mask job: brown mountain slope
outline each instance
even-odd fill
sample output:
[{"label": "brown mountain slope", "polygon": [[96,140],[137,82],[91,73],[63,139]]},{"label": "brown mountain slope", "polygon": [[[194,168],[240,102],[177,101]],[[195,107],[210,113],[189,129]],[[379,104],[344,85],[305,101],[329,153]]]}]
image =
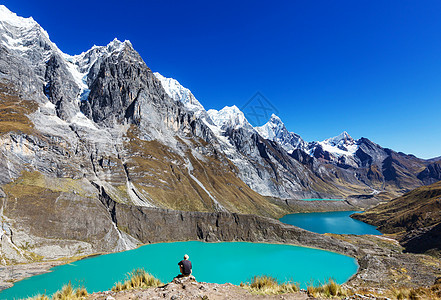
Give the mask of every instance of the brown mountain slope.
[{"label": "brown mountain slope", "polygon": [[418,188],[410,192],[387,203],[381,204],[361,214],[356,214],[352,217],[376,226],[382,233],[395,234],[401,243],[408,251],[420,253],[425,252],[440,253],[441,249],[441,181],[431,185]]},{"label": "brown mountain slope", "polygon": [[18,132],[31,133],[33,128],[33,124],[26,115],[36,110],[38,106],[35,102],[28,99],[24,100],[19,96],[17,91],[12,87],[0,81],[0,135],[11,131]]}]

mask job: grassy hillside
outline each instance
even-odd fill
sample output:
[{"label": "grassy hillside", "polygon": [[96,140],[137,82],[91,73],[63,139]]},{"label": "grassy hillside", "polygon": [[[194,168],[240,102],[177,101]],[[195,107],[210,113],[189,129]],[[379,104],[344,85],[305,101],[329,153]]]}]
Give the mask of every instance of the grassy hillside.
[{"label": "grassy hillside", "polygon": [[434,252],[439,253],[441,249],[441,181],[431,185],[420,187],[402,196],[383,204],[381,204],[361,214],[354,215],[355,218],[373,225],[377,226],[382,233],[395,234],[408,251],[417,252]]},{"label": "grassy hillside", "polygon": [[212,197],[230,212],[261,215],[275,217],[280,217],[288,212],[254,191],[243,182],[237,175],[238,171],[236,167],[221,154],[217,156],[203,155],[193,150],[206,146],[202,140],[196,141],[192,139],[181,141],[181,148],[186,154],[187,160],[171,148],[156,141],[143,141],[136,136],[133,131],[129,131],[124,146],[130,157],[124,164],[130,179],[139,191],[155,205],[162,208],[190,211],[196,211],[211,212],[216,210]]}]

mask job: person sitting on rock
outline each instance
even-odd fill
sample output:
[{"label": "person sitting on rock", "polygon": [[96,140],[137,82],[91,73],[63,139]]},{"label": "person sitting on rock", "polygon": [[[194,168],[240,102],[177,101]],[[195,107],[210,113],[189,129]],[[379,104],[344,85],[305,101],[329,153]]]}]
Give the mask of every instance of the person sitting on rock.
[{"label": "person sitting on rock", "polygon": [[180,273],[181,271],[182,276],[187,276],[191,275],[192,271],[192,265],[191,261],[187,260],[189,259],[189,257],[186,253],[184,256],[184,260],[181,260],[178,264],[180,268]]}]

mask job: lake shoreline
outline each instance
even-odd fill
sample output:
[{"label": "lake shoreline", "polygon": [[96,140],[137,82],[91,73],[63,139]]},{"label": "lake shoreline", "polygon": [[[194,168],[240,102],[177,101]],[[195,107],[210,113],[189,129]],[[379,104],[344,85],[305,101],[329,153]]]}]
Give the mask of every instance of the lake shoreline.
[{"label": "lake shoreline", "polygon": [[[115,218],[125,221],[124,214],[127,212],[140,214],[137,219],[140,224],[133,224],[135,228],[144,228],[144,232],[130,232],[146,244],[170,241],[194,240],[198,241],[213,242],[226,241],[224,242],[239,241],[289,244],[293,245],[311,247],[347,255],[356,258],[359,266],[357,273],[346,284],[350,286],[366,286],[379,289],[383,286],[395,286],[401,268],[408,270],[407,277],[402,280],[402,284],[413,286],[431,285],[440,274],[441,266],[440,261],[427,256],[407,253],[402,253],[402,248],[399,244],[372,236],[357,236],[313,233],[293,226],[284,224],[276,220],[254,215],[244,215],[225,213],[209,213],[174,211],[145,208],[132,209],[126,205],[114,203]],[[11,280],[15,281],[41,273],[47,272],[51,268],[51,264],[61,265],[67,261],[47,261],[25,265],[17,265],[4,267],[0,279],[0,287],[12,286]],[[149,228],[159,229],[163,227],[165,231],[161,236],[154,230],[150,231]],[[171,223],[176,225],[175,231],[166,225]],[[389,274],[390,269],[397,270],[397,274]],[[13,277],[9,276],[11,268],[15,273]],[[184,236],[186,239],[177,239],[176,236]],[[198,228],[197,232],[194,228]]]},{"label": "lake shoreline", "polygon": [[[6,289],[13,287],[16,283],[31,277],[38,275],[52,272],[52,269],[55,267],[72,264],[72,263],[96,257],[110,254],[121,253],[138,249],[144,246],[159,244],[186,242],[202,242],[200,241],[163,241],[165,242],[152,243],[139,245],[134,249],[116,252],[100,253],[96,253],[79,257],[65,258],[67,259],[40,262],[36,262],[28,264],[21,264],[8,266],[0,268],[0,274],[10,274],[14,274],[14,282],[10,278],[5,280],[2,275],[0,275],[0,292]],[[298,247],[307,249],[316,250],[332,253],[352,258],[354,258],[357,270],[347,281],[354,277],[358,271],[360,267],[357,260],[353,256],[335,251],[328,250],[316,247],[298,245],[289,243],[264,241],[260,242],[234,241],[227,242],[223,241],[215,241],[213,242],[203,242],[208,244],[227,243],[243,243],[250,244],[273,245],[280,245]]]},{"label": "lake shoreline", "polygon": [[[396,279],[394,276],[391,277],[384,274],[384,270],[377,270],[370,267],[373,263],[378,263],[378,258],[391,262],[382,262],[386,265],[394,266],[396,271],[406,267],[410,270],[415,267],[415,263],[421,266],[412,273],[413,282],[405,283],[414,286],[432,285],[437,276],[435,275],[441,266],[439,260],[423,255],[419,255],[399,252],[401,248],[395,240],[385,237],[340,235],[326,234],[335,238],[345,240],[350,240],[355,244],[363,243],[364,247],[360,251],[370,250],[369,248],[373,246],[378,248],[379,244],[384,243],[389,243],[387,247],[381,247],[385,249],[389,248],[388,254],[382,253],[375,255],[371,253],[362,257],[356,257],[358,265],[358,271],[342,286],[347,286],[353,288],[368,287],[379,290],[392,286]],[[41,262],[28,264],[9,266],[1,269],[3,274],[10,272],[12,267],[19,277],[15,277],[17,281],[32,276],[49,272],[51,268],[64,264],[68,262],[58,260],[58,261]],[[0,285],[2,289],[11,287],[14,283],[5,281],[4,278],[0,278]],[[422,257],[430,261],[429,265],[425,265],[420,262]],[[89,258],[83,257],[73,261]],[[103,255],[103,253],[94,255]]]},{"label": "lake shoreline", "polygon": [[[325,250],[308,248],[294,245],[240,242],[205,243],[198,241],[164,243],[146,245],[134,250],[104,255],[90,259],[80,260],[70,264],[56,267],[54,272],[19,282],[10,290],[6,290],[0,294],[0,298],[26,297],[31,296],[35,293],[43,293],[52,294],[67,282],[83,282],[85,288],[91,292],[96,292],[109,289],[117,282],[124,280],[125,275],[137,268],[143,268],[163,282],[170,282],[177,272],[176,262],[182,258],[183,253],[189,253],[195,267],[194,272],[200,281],[220,284],[229,282],[235,285],[252,280],[253,277],[268,274],[282,281],[292,280],[301,284],[301,287],[306,289],[308,282],[312,279],[316,282],[322,282],[330,277],[340,284],[346,282],[351,276],[357,272],[359,266],[354,258]],[[222,253],[223,262],[220,266],[217,262],[220,257],[213,253]],[[269,264],[264,268],[259,264],[263,260]],[[282,265],[279,261],[286,261]]]},{"label": "lake shoreline", "polygon": [[[361,254],[356,257],[358,268],[357,272],[343,284],[344,287],[355,288],[369,288],[376,291],[382,291],[389,287],[397,286],[397,279],[403,279],[405,274],[408,278],[399,283],[402,286],[408,286],[415,287],[432,285],[438,276],[441,265],[440,261],[432,257],[425,255],[406,253],[401,253],[402,248],[397,241],[389,237],[383,236],[373,236],[367,235],[363,236],[347,235],[326,234],[324,235],[347,242],[359,246],[358,252]],[[52,261],[10,266],[0,269],[2,274],[9,272],[13,268],[15,273],[22,279],[32,276],[49,272],[51,268],[70,262],[57,260],[59,261]],[[3,289],[13,286],[12,282],[6,282],[0,276],[0,285]],[[388,266],[388,269],[378,268],[378,264]],[[76,261],[91,257],[89,256],[70,261]],[[398,274],[390,274],[390,270],[395,270]],[[407,270],[406,272],[398,273],[403,269]],[[103,253],[94,255],[105,255]]]},{"label": "lake shoreline", "polygon": [[[363,211],[370,208],[375,206],[384,200],[379,198],[374,195],[353,195],[355,196],[350,196],[343,199],[332,199],[316,200],[310,201],[310,199],[271,199],[273,203],[285,208],[292,213],[303,213],[322,212],[345,211]],[[279,216],[280,218],[284,216]]]}]

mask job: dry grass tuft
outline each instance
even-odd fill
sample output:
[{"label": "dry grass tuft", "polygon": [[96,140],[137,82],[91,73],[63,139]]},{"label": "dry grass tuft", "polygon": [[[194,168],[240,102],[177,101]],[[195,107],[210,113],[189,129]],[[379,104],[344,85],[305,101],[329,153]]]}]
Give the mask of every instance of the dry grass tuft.
[{"label": "dry grass tuft", "polygon": [[441,284],[436,284],[430,287],[409,288],[403,287],[397,288],[393,288],[388,292],[386,294],[393,299],[401,300],[408,299],[412,300],[423,299],[441,299]]},{"label": "dry grass tuft", "polygon": [[407,287],[391,287],[387,290],[383,290],[379,293],[374,289],[368,288],[366,287],[362,288],[358,288],[354,290],[346,290],[347,296],[355,294],[361,295],[367,297],[377,297],[381,299],[411,300],[424,300],[428,299],[433,300],[441,299],[441,283],[435,283],[434,285],[427,287],[419,287],[415,288]]},{"label": "dry grass tuft", "polygon": [[299,284],[291,282],[285,283],[280,284],[275,278],[270,276],[265,275],[263,276],[254,276],[251,283],[245,284],[240,285],[248,289],[253,293],[262,294],[280,294],[298,292],[299,290]]},{"label": "dry grass tuft", "polygon": [[136,269],[131,272],[127,274],[127,280],[122,283],[120,282],[116,283],[114,287],[112,287],[112,291],[117,292],[124,290],[132,289],[137,288],[142,288],[155,287],[163,285],[163,283],[152,275],[148,273],[143,269]]},{"label": "dry grass tuft", "polygon": [[71,300],[84,299],[89,295],[84,287],[75,289],[72,285],[70,281],[67,285],[63,286],[62,290],[57,292],[53,295],[52,299],[61,300]]},{"label": "dry grass tuft", "polygon": [[[78,288],[74,288],[71,283],[70,281],[68,284],[63,286],[61,290],[62,291],[58,291],[52,296],[52,300],[78,300],[85,299],[89,295],[84,287]],[[32,298],[32,300],[47,300],[51,299],[48,296],[44,295],[39,295],[37,296]]]},{"label": "dry grass tuft", "polygon": [[38,295],[30,299],[35,300],[50,300],[50,298],[48,296],[44,295]]},{"label": "dry grass tuft", "polygon": [[312,285],[312,284],[307,287],[307,290],[308,296],[313,297],[325,297],[329,298],[338,297],[344,297],[348,295],[348,291],[344,289],[332,279],[329,279],[328,282],[322,285],[316,286]]}]

